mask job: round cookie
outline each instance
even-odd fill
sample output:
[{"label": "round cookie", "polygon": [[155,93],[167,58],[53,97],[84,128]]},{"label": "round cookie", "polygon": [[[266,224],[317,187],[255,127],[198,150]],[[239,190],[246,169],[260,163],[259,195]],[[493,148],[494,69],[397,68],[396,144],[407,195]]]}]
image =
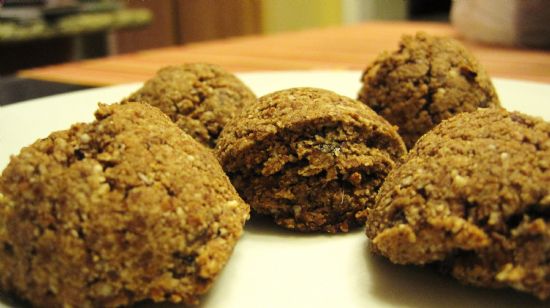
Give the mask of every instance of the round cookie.
[{"label": "round cookie", "polygon": [[364,224],[364,209],[373,203],[377,191],[387,174],[405,152],[404,144],[393,126],[361,103],[325,90],[309,88],[296,88],[276,92],[262,97],[255,103],[248,106],[226,126],[218,141],[216,154],[240,195],[257,213],[272,216],[277,224],[287,228],[302,231],[347,232],[350,228]]},{"label": "round cookie", "polygon": [[241,234],[249,209],[237,194],[212,153],[183,132],[156,108],[144,104],[128,103],[123,105],[99,106],[94,123],[73,125],[69,130],[59,131],[22,149],[19,155],[13,157],[0,178],[0,286],[3,291],[13,293],[38,306],[49,307],[113,307],[145,300],[197,303],[200,295],[206,292],[228,259],[237,239]]},{"label": "round cookie", "polygon": [[497,95],[489,77],[471,53],[466,50],[460,43],[450,38],[430,36],[424,33],[418,33],[414,36],[404,35],[397,50],[392,53],[384,52],[364,72],[362,78],[363,85],[359,93],[358,98],[391,123],[399,127],[399,131],[408,148],[412,147],[418,138],[443,120],[449,118],[458,113],[475,111],[479,107],[491,107],[500,105]]},{"label": "round cookie", "polygon": [[437,262],[459,280],[469,284],[491,287],[509,286],[519,290],[531,293],[543,299],[550,295],[550,160],[550,123],[516,112],[510,113],[502,109],[492,108],[461,114],[443,122],[418,140],[402,164],[391,172],[382,186],[377,197],[376,204],[367,211],[367,235],[371,240],[373,251],[388,257],[393,263],[408,264],[423,264]]},{"label": "round cookie", "polygon": [[215,65],[209,64],[192,63],[178,66],[170,66],[160,69],[154,77],[144,83],[140,89],[125,100],[145,102],[160,109],[172,119],[180,128],[200,142],[209,147],[213,148],[220,133],[227,122],[239,112],[246,105],[256,100],[254,93],[234,75]]}]

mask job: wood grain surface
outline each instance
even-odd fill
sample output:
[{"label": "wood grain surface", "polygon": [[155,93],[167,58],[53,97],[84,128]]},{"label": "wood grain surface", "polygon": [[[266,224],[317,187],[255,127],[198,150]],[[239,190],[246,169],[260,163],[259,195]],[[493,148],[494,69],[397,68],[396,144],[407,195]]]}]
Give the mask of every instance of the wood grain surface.
[{"label": "wood grain surface", "polygon": [[188,62],[204,62],[218,64],[233,72],[283,70],[313,70],[317,69],[330,70],[362,70],[383,50],[395,50],[402,34],[423,31],[431,34],[449,36],[461,40],[474,54],[493,77],[529,80],[550,83],[550,51],[484,45],[462,40],[456,31],[448,24],[407,22],[369,22],[369,23],[285,33],[265,36],[251,36],[204,42],[151,50],[128,54],[21,71],[18,76],[27,78],[93,86],[100,86],[143,81],[151,77],[160,67]]}]

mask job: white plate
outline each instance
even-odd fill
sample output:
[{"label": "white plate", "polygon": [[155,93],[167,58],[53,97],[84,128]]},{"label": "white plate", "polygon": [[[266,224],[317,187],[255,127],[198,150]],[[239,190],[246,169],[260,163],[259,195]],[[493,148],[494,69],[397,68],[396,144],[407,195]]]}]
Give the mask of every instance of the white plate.
[{"label": "white plate", "polygon": [[[394,265],[383,259],[370,255],[363,229],[346,234],[333,235],[292,233],[281,229],[266,221],[249,221],[244,235],[238,244],[228,264],[207,296],[202,301],[203,307],[380,307],[389,306],[426,307],[473,307],[544,306],[541,302],[530,296],[507,289],[501,290],[490,290],[464,286],[453,279],[436,273],[428,268]],[[140,84],[132,84],[87,90],[37,99],[0,108],[0,169],[7,165],[10,155],[18,153],[20,148],[31,143],[38,138],[46,137],[52,131],[67,128],[76,121],[92,121],[97,102],[113,103],[137,89]],[[305,72],[272,72],[239,74],[240,78],[260,96],[273,91],[296,86],[311,86],[329,89],[341,94],[355,98],[359,88],[360,71],[309,71]],[[520,111],[550,120],[550,85],[529,82],[495,79],[494,82],[503,105],[508,109]]]}]

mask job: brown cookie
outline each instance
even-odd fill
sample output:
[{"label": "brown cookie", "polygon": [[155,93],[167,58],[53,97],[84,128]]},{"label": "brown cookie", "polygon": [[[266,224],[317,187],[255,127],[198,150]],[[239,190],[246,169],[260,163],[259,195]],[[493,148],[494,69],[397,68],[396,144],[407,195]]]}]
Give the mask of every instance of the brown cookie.
[{"label": "brown cookie", "polygon": [[412,147],[418,138],[442,121],[458,113],[475,111],[479,107],[499,106],[499,101],[489,77],[472,54],[465,49],[460,43],[450,38],[430,36],[424,33],[419,33],[414,36],[403,36],[398,50],[391,53],[386,52],[380,55],[364,72],[362,78],[363,85],[358,98],[391,123],[399,127],[399,131],[408,148]]},{"label": "brown cookie", "polygon": [[69,130],[59,131],[22,149],[19,155],[12,157],[0,180],[0,286],[3,291],[15,293],[38,307],[78,307],[127,305],[144,300],[196,303],[199,296],[207,291],[227,260],[248,216],[248,207],[239,197],[211,152],[183,132],[156,108],[144,104],[128,103],[123,105],[99,106],[94,123],[73,125]]},{"label": "brown cookie", "polygon": [[350,228],[363,224],[364,220],[363,212],[367,206],[372,204],[377,191],[389,171],[405,152],[404,145],[395,128],[363,104],[329,91],[310,88],[297,88],[276,92],[265,96],[246,108],[226,126],[220,137],[216,150],[217,156],[240,194],[257,213],[273,216],[276,223],[284,227],[301,231],[347,232]]},{"label": "brown cookie", "polygon": [[172,119],[180,128],[200,142],[213,148],[219,135],[225,124],[241,110],[244,106],[253,102],[256,98],[252,91],[235,76],[218,66],[210,64],[191,63],[178,66],[170,66],[161,69],[136,92],[131,95],[126,101],[138,101],[145,102],[160,109]]},{"label": "brown cookie", "polygon": [[393,262],[403,264],[423,264],[437,262],[459,280],[474,285],[492,287],[509,286],[519,290],[531,293],[543,299],[550,295],[550,162],[550,124],[539,119],[518,113],[510,113],[502,109],[492,108],[458,115],[442,123],[419,139],[402,164],[391,172],[380,190],[374,207],[368,209],[367,235],[372,241],[372,250],[387,257]]}]

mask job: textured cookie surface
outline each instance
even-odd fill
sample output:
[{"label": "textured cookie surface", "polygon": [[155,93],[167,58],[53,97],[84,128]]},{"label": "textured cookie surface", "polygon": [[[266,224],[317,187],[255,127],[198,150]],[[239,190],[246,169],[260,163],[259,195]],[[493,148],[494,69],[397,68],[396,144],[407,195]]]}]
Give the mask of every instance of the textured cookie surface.
[{"label": "textured cookie surface", "polygon": [[0,285],[3,291],[14,293],[38,306],[61,307],[120,306],[144,300],[196,303],[199,295],[205,293],[226,262],[248,216],[248,207],[237,194],[211,152],[184,133],[157,109],[145,104],[129,103],[122,105],[100,106],[94,123],[73,125],[69,130],[59,131],[22,149],[19,155],[13,157],[0,178]]},{"label": "textured cookie surface", "polygon": [[391,53],[383,52],[364,72],[362,78],[363,87],[360,91],[358,99],[366,104],[391,123],[399,127],[399,131],[408,148],[412,147],[418,138],[443,120],[461,112],[470,112],[475,110],[479,107],[487,107],[498,106],[499,102],[493,86],[488,76],[477,61],[460,43],[449,38],[441,37],[433,37],[419,32],[416,36],[404,36],[400,43],[399,50]]},{"label": "textured cookie surface", "polygon": [[235,76],[216,65],[192,63],[178,66],[169,66],[158,71],[156,75],[145,83],[143,87],[129,97],[126,101],[142,101],[159,108],[173,120],[180,128],[200,142],[210,147],[214,147],[219,134],[227,122],[245,106],[256,99],[252,91]]},{"label": "textured cookie surface", "polygon": [[344,232],[364,222],[363,210],[374,201],[374,196],[389,171],[405,152],[404,145],[395,128],[363,104],[329,91],[309,88],[297,88],[276,92],[265,96],[243,110],[223,131],[216,149],[217,156],[243,199],[258,213],[273,216],[276,223],[287,228],[302,231],[311,231]]},{"label": "textured cookie surface", "polygon": [[420,139],[401,165],[389,174],[378,195],[375,206],[368,210],[367,231],[374,251],[387,257],[395,263],[408,264],[422,264],[437,262],[447,271],[463,282],[481,286],[497,287],[508,286],[531,293],[541,298],[548,298],[550,292],[550,124],[538,119],[518,113],[496,109],[481,109],[472,113],[464,113],[443,122]]}]

